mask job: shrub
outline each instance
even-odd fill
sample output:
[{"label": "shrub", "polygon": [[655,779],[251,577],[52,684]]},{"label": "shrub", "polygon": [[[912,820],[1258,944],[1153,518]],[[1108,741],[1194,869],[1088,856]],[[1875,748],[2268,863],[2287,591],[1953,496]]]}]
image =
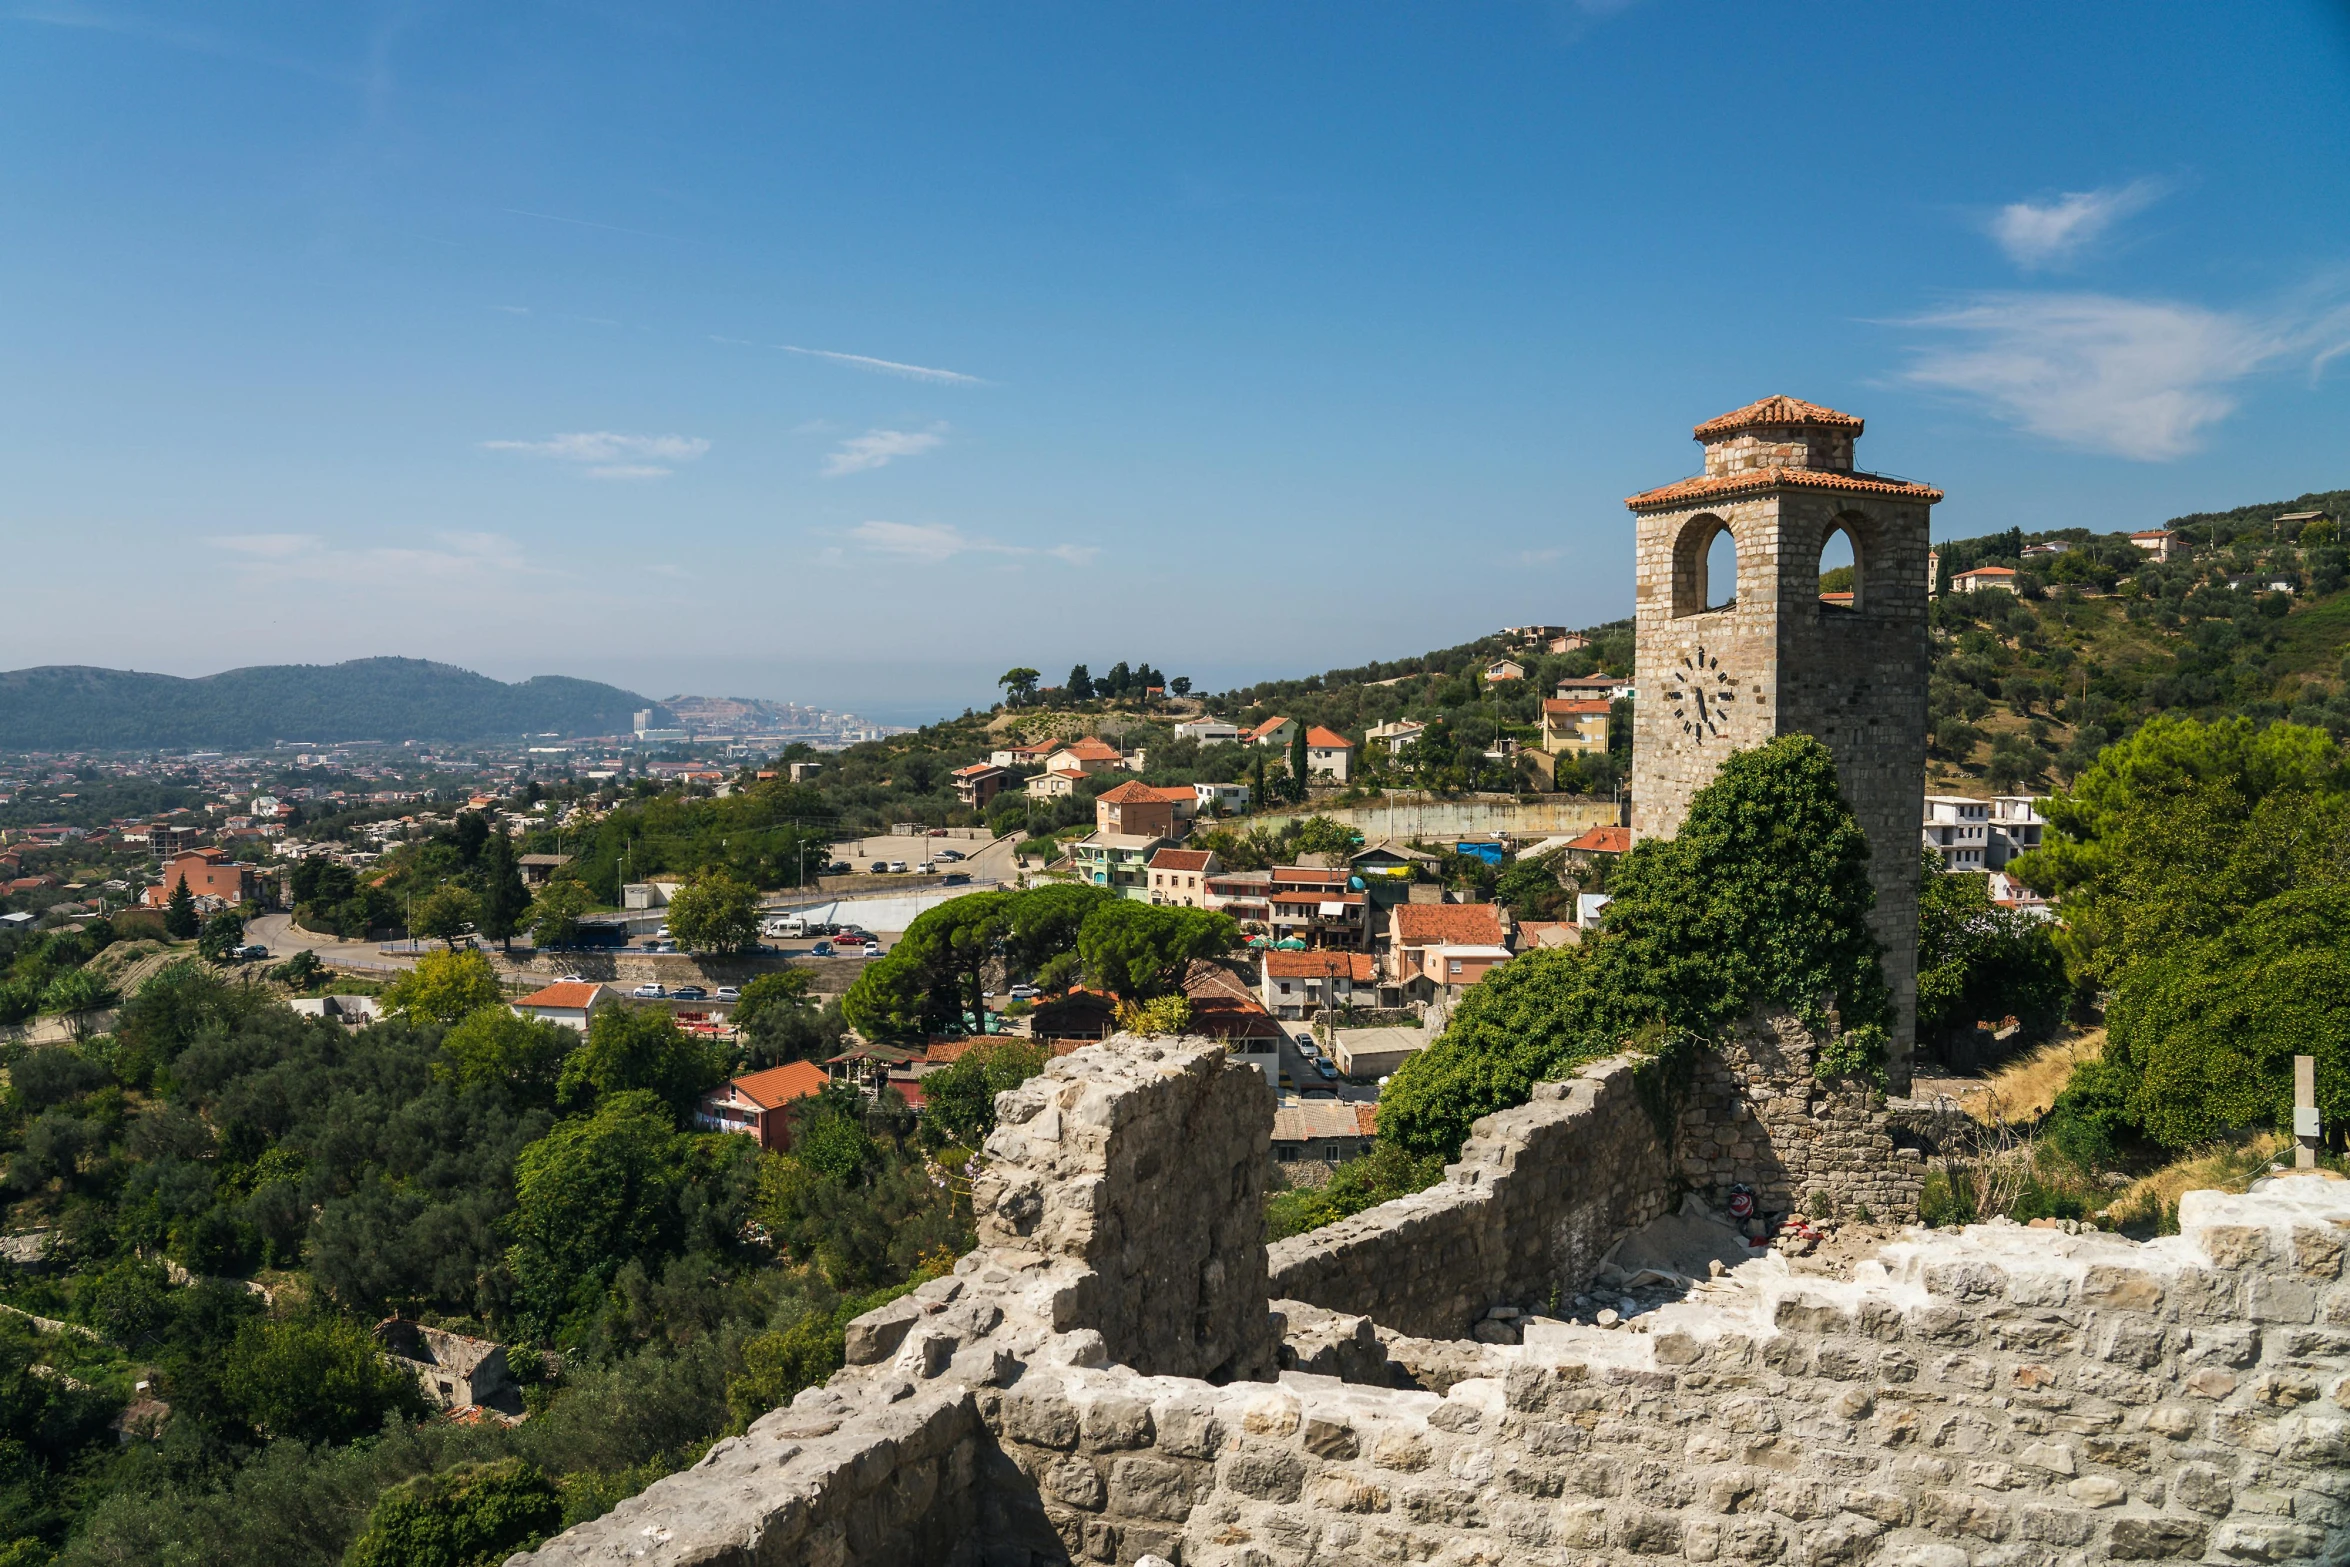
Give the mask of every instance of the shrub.
[{"label": "shrub", "polygon": [[462,1463],[438,1474],[420,1475],[386,1491],[374,1504],[366,1528],[344,1556],[345,1567],[493,1567],[514,1553],[532,1548],[563,1525],[563,1505],[556,1489],[537,1467],[517,1457],[485,1463]]}]

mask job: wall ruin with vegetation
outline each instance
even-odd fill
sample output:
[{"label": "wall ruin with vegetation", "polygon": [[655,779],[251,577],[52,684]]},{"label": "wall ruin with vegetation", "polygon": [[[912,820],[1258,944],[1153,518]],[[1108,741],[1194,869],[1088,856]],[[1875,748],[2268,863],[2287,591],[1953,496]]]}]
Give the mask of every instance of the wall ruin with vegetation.
[{"label": "wall ruin with vegetation", "polygon": [[[1013,1096],[989,1153],[983,1245],[942,1278],[852,1326],[850,1367],[610,1514],[516,1560],[540,1563],[1134,1563],[1151,1554],[1186,1567],[1279,1567],[1323,1561],[1507,1562],[1780,1561],[1909,1567],[2122,1560],[2321,1561],[2350,1550],[2349,1184],[2278,1178],[2247,1197],[2194,1193],[2181,1206],[2181,1234],[2151,1243],[2003,1224],[1913,1234],[1844,1278],[1805,1275],[1766,1258],[1614,1330],[1546,1322],[1519,1344],[1454,1343],[1446,1375],[1403,1387],[1414,1352],[1386,1323],[1345,1323],[1299,1303],[1286,1359],[1355,1377],[1269,1369],[1283,1305],[1266,1300],[1261,1247],[1218,1213],[1259,1188],[1270,1110],[1258,1082],[1211,1042],[1122,1040],[1064,1059]],[[1633,1145],[1646,1115],[1615,1062],[1510,1115],[1540,1115],[1581,1100]],[[1625,1216],[1649,1212],[1664,1181],[1624,1185]],[[1219,1379],[1145,1372],[1198,1365]]]}]

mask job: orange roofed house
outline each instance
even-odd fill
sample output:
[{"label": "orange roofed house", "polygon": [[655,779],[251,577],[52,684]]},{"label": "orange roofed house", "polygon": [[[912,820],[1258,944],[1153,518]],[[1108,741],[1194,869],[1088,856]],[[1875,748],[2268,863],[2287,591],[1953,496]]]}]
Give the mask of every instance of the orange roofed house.
[{"label": "orange roofed house", "polygon": [[1314,778],[1326,777],[1342,785],[1349,781],[1355,745],[1345,737],[1321,726],[1310,726],[1306,736],[1308,777]]},{"label": "orange roofed house", "polygon": [[1388,970],[1392,981],[1410,1001],[1457,1000],[1462,992],[1511,957],[1502,909],[1495,904],[1402,904],[1392,910]]},{"label": "orange roofed house", "polygon": [[1543,749],[1555,756],[1571,754],[1603,754],[1608,750],[1611,703],[1603,698],[1548,698],[1542,702]]},{"label": "orange roofed house", "polygon": [[788,1113],[790,1105],[823,1092],[829,1081],[821,1066],[801,1060],[740,1077],[703,1095],[696,1109],[695,1124],[706,1130],[738,1133],[754,1137],[762,1149],[781,1151],[789,1147]]},{"label": "orange roofed house", "polygon": [[183,854],[164,865],[159,883],[146,889],[141,900],[150,907],[166,907],[182,879],[202,908],[229,906],[247,902],[260,902],[260,867],[246,863],[230,862],[224,849],[206,848]]},{"label": "orange roofed house", "polygon": [[1132,780],[1102,793],[1095,798],[1097,832],[1151,838],[1177,838],[1187,832],[1197,807],[1197,795],[1191,786],[1156,787]]},{"label": "orange roofed house", "polygon": [[559,1023],[585,1032],[594,1010],[616,999],[616,992],[603,984],[592,982],[566,981],[549,985],[512,1003],[511,1010],[518,1016]]},{"label": "orange roofed house", "polygon": [[1161,848],[1149,860],[1149,900],[1152,904],[1205,908],[1204,879],[1217,873],[1221,867],[1213,851]]}]

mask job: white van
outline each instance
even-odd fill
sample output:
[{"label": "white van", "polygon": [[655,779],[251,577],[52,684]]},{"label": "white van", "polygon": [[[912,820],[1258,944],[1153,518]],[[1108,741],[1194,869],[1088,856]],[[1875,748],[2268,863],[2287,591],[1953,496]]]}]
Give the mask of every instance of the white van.
[{"label": "white van", "polygon": [[768,938],[799,939],[807,934],[805,916],[792,915],[770,918],[761,925],[761,933]]}]

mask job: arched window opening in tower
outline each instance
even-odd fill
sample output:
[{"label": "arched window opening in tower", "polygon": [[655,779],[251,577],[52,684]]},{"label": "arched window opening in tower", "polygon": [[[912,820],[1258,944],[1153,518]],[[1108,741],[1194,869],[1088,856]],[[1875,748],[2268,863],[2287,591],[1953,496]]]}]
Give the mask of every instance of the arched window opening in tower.
[{"label": "arched window opening in tower", "polygon": [[1735,541],[1728,528],[1721,528],[1714,536],[1706,549],[1703,598],[1705,610],[1710,611],[1734,607],[1737,601],[1738,587],[1738,565]]},{"label": "arched window opening in tower", "polygon": [[1857,547],[1849,529],[1841,524],[1832,526],[1823,545],[1818,562],[1818,595],[1823,612],[1850,613],[1861,608],[1861,575]]}]

